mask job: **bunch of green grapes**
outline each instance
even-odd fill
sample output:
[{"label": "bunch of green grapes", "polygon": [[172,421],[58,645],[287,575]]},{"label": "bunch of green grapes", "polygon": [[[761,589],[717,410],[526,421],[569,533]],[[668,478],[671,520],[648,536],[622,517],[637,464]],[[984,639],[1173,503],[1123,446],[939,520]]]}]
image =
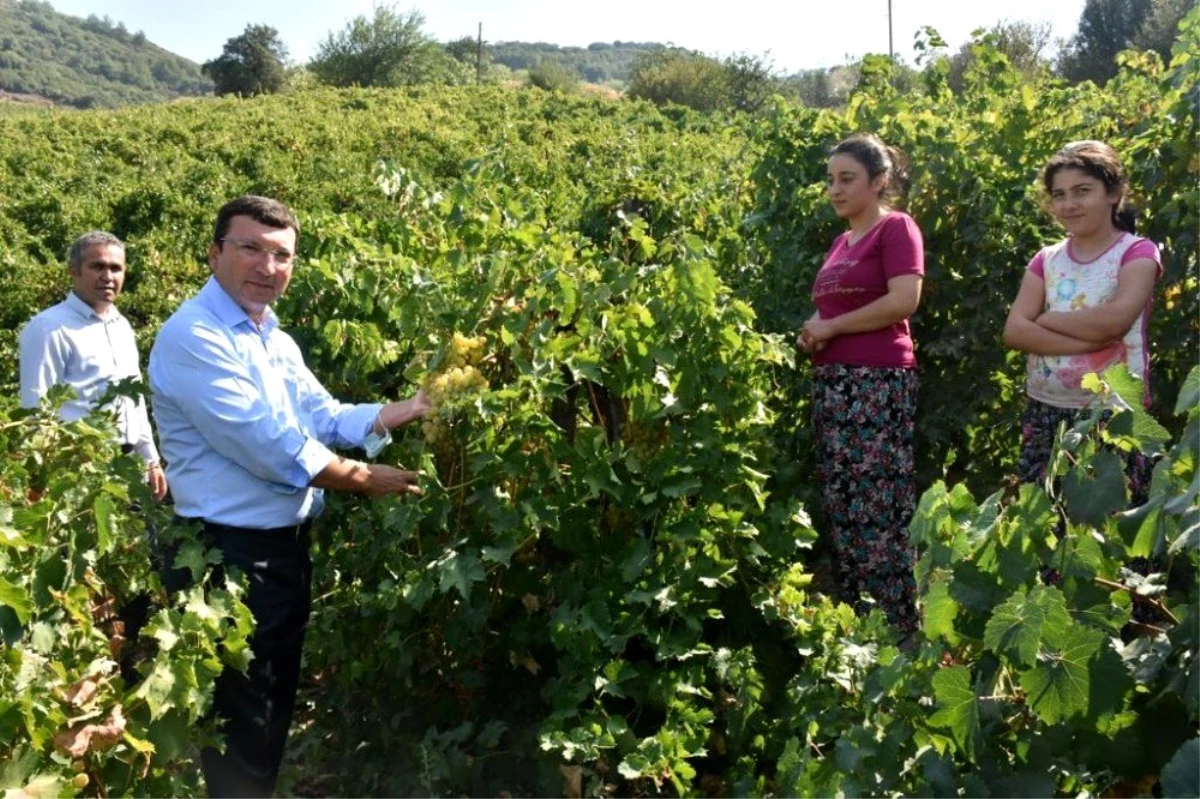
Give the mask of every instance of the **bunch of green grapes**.
[{"label": "bunch of green grapes", "polygon": [[456,410],[476,392],[488,387],[488,381],[476,366],[482,358],[486,341],[483,336],[466,337],[455,331],[442,371],[427,376],[424,386],[425,393],[432,407],[421,424],[426,441],[434,446],[445,441],[447,429],[453,421]]},{"label": "bunch of green grapes", "polygon": [[447,357],[447,368],[451,369],[456,367],[463,368],[478,364],[482,357],[486,341],[483,336],[467,337],[456,331],[453,335]]}]

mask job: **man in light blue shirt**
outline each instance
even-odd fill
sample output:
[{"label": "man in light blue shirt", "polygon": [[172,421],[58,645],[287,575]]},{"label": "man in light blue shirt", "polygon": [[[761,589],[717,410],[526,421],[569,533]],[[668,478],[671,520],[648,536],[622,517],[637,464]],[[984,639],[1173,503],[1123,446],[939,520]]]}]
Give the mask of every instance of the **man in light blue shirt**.
[{"label": "man in light blue shirt", "polygon": [[[23,407],[35,408],[52,385],[65,384],[74,388],[78,397],[65,401],[58,411],[64,421],[75,421],[89,414],[112,382],[129,377],[140,378],[139,356],[133,329],[115,305],[127,275],[124,244],[115,235],[95,230],[76,239],[69,252],[69,269],[73,287],[64,301],[35,315],[19,335],[20,397]],[[147,479],[155,499],[162,499],[168,487],[161,467],[144,401],[120,396],[112,403],[121,444],[135,452],[146,462]]]},{"label": "man in light blue shirt", "polygon": [[311,520],[323,507],[323,490],[351,491],[372,496],[418,494],[418,473],[382,464],[367,464],[334,454],[329,447],[363,447],[372,453],[383,446],[391,429],[423,417],[430,407],[422,391],[409,400],[382,404],[349,405],[335,400],[306,367],[296,342],[282,330],[269,304],[282,295],[290,281],[299,226],[290,209],[273,199],[245,195],[224,205],[218,214],[208,258],[212,276],[198,294],[184,303],[163,325],[150,356],[149,382],[177,515],[202,521],[207,542],[223,551],[225,565],[239,567],[249,579],[247,602],[257,622],[249,675],[227,669],[218,680],[213,709],[225,721],[226,753],[205,749],[201,761],[211,796],[270,796],[283,754],[298,681],[304,630],[309,614],[311,567],[307,535]]}]

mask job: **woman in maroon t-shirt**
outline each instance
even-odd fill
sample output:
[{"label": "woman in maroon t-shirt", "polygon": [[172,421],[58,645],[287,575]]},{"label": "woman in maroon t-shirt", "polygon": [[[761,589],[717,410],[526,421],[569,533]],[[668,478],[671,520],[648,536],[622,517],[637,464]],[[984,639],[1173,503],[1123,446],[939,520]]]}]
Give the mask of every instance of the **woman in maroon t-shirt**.
[{"label": "woman in maroon t-shirt", "polygon": [[804,325],[798,344],[813,360],[813,420],[825,520],[832,534],[835,567],[842,599],[857,606],[865,590],[905,635],[916,631],[919,622],[915,599],[914,556],[907,530],[915,505],[913,434],[917,389],[916,363],[908,316],[918,307],[924,270],[923,243],[920,231],[910,216],[889,207],[888,198],[901,194],[906,180],[898,153],[873,136],[859,134],[836,145],[828,164],[828,195],[838,216],[849,222],[849,230],[836,238],[814,282],[813,296],[816,312]]}]

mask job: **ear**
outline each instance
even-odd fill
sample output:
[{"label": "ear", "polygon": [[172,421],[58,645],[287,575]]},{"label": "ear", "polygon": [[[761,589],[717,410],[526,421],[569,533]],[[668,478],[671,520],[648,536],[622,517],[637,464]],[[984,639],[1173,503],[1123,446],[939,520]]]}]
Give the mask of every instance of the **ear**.
[{"label": "ear", "polygon": [[215,242],[210,243],[208,251],[208,260],[210,271],[215,271],[215,264],[221,252],[221,243]]},{"label": "ear", "polygon": [[871,188],[877,196],[881,197],[888,187],[889,181],[889,174],[885,172],[875,177],[871,182]]}]

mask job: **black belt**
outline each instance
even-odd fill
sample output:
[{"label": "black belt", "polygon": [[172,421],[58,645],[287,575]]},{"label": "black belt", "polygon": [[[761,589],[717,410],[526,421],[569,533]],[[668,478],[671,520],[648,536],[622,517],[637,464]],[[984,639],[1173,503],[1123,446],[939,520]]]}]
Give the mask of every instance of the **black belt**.
[{"label": "black belt", "polygon": [[222,524],[200,519],[206,532],[218,534],[247,535],[300,541],[306,539],[312,527],[312,519],[307,519],[300,524],[273,528],[245,528]]}]

